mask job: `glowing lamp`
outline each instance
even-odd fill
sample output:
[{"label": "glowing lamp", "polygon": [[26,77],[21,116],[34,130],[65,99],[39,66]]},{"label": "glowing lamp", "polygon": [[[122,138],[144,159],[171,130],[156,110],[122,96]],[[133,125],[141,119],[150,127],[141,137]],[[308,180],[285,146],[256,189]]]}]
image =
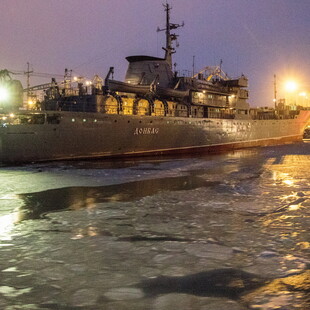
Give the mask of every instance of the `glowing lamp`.
[{"label": "glowing lamp", "polygon": [[294,81],[287,81],[285,85],[285,89],[289,92],[293,92],[297,90],[297,83]]},{"label": "glowing lamp", "polygon": [[7,101],[9,98],[9,93],[7,89],[3,87],[0,87],[0,102],[5,101]]}]

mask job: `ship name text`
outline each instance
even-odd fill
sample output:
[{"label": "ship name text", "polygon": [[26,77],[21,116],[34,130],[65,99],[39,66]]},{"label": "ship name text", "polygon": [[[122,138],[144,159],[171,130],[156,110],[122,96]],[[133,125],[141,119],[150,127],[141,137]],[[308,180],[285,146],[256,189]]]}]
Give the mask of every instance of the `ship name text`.
[{"label": "ship name text", "polygon": [[142,128],[135,128],[134,135],[155,135],[159,133],[159,128],[144,127]]}]

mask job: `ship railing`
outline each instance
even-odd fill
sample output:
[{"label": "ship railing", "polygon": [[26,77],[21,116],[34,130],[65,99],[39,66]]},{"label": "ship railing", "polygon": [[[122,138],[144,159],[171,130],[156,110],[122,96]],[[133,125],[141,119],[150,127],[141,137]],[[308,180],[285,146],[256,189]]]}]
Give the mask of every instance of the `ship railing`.
[{"label": "ship railing", "polygon": [[213,112],[212,114],[212,112],[208,114],[208,118],[224,119],[233,119],[235,118],[235,114],[223,113],[215,113]]},{"label": "ship railing", "polygon": [[296,118],[296,115],[251,115],[251,118],[254,120],[279,120],[288,119],[292,119]]},{"label": "ship railing", "polygon": [[[153,112],[151,113],[148,107],[144,106],[136,106],[135,108],[127,105],[123,107],[123,111],[119,110],[118,106],[114,105],[105,105],[102,112],[108,114],[113,114],[136,115],[150,115],[154,116],[177,117],[188,117],[188,112],[186,108],[182,106],[174,109],[170,109],[166,110],[163,108],[155,108]],[[206,118],[206,117],[210,118],[229,119],[235,119],[235,114],[231,113],[227,113],[227,111],[222,111],[220,110],[216,112],[209,112],[208,115],[205,115],[203,109],[195,113],[191,113],[191,118]]]}]

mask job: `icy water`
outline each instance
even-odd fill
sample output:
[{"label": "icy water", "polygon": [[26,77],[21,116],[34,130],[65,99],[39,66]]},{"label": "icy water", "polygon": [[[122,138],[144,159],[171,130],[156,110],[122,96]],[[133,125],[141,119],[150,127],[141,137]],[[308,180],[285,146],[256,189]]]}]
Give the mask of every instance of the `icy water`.
[{"label": "icy water", "polygon": [[310,157],[310,140],[299,144],[236,151],[229,153],[190,157],[160,157],[152,158],[92,161],[78,161],[34,164],[14,167],[0,167],[0,309],[10,310],[63,309],[152,310],[197,309],[220,310],[262,309],[309,309],[310,277],[309,273]]}]

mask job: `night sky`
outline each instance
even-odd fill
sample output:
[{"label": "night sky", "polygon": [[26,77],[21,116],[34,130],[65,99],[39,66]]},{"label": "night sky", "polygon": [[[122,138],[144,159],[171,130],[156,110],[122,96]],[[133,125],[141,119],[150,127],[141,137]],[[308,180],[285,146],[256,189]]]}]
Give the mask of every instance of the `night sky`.
[{"label": "night sky", "polygon": [[[164,53],[161,48],[165,43],[164,32],[156,32],[157,27],[164,27],[165,16],[162,4],[165,0],[10,0],[0,0],[0,31],[1,49],[0,68],[18,71],[26,71],[28,61],[35,72],[51,73],[62,75],[65,68],[72,69],[75,75],[84,76],[91,79],[95,73],[104,78],[110,66],[115,66],[115,79],[123,80],[127,66],[126,55],[147,55],[163,57]],[[281,98],[281,86],[286,79],[294,77],[299,83],[301,91],[310,88],[310,0],[170,0],[173,9],[171,19],[175,23],[186,22],[184,27],[177,30],[180,45],[173,59],[179,71],[191,70],[194,55],[196,72],[206,66],[218,65],[223,60],[223,69],[228,75],[235,77],[243,73],[249,78],[250,88],[250,102],[252,106],[271,106],[273,97],[273,75],[277,75],[279,94]],[[31,84],[46,83],[50,80],[31,77]],[[23,76],[16,75],[14,78],[25,80]]]}]

